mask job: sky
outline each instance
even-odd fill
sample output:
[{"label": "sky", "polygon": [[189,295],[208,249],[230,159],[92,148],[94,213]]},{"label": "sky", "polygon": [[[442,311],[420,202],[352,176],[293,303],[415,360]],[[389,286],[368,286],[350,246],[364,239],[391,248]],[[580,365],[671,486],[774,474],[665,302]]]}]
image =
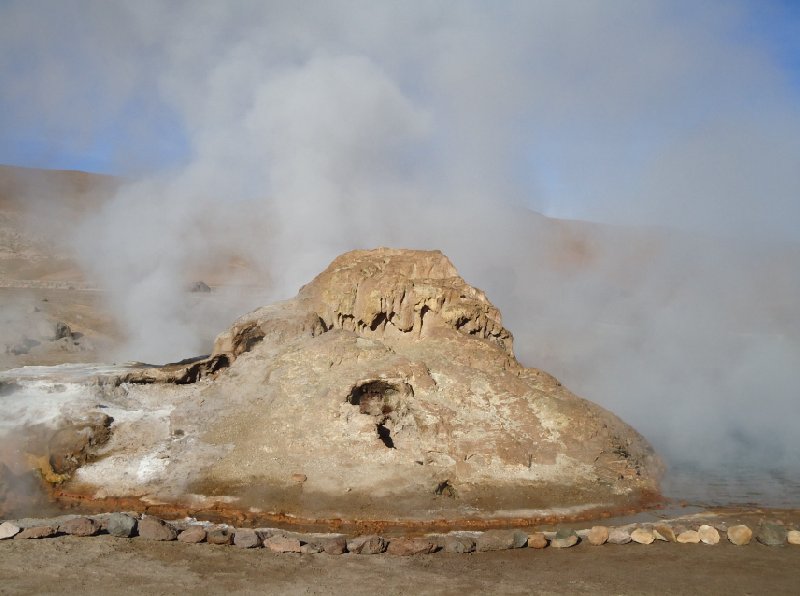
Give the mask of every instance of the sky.
[{"label": "sky", "polygon": [[[434,177],[450,191],[456,184],[559,217],[714,229],[715,221],[739,209],[739,220],[721,228],[728,233],[752,232],[754,220],[762,236],[796,239],[797,171],[800,153],[800,4],[791,0],[649,1],[420,2],[375,4],[362,1],[309,3],[300,8],[288,2],[141,2],[135,8],[124,2],[7,0],[0,5],[0,163],[134,175],[183,167],[214,142],[223,151],[215,126],[246,126],[246,116],[261,89],[284,70],[327,57],[362,59],[426,119],[427,131],[405,140],[398,173]],[[769,216],[740,209],[764,189],[777,214]],[[272,161],[261,141],[253,148],[264,163]],[[230,146],[223,159],[242,160]],[[266,181],[260,191],[270,193],[273,185]],[[224,94],[217,84],[232,85]]]},{"label": "sky", "polygon": [[[463,275],[501,308],[522,362],[553,372],[575,391],[617,412],[675,459],[767,463],[795,462],[800,443],[795,427],[800,379],[800,264],[800,2],[769,0],[575,0],[374,2],[361,0],[287,2],[229,1],[0,0],[0,163],[116,173],[128,180],[103,208],[69,231],[87,275],[108,290],[109,303],[129,340],[118,358],[162,363],[209,351],[209,343],[187,305],[186,272],[227,254],[245,255],[270,291],[251,307],[291,296],[339,254],[349,249],[388,246],[443,249]],[[590,266],[547,269],[560,238],[531,213],[613,224],[583,246]],[[243,311],[202,314],[220,330]]]}]

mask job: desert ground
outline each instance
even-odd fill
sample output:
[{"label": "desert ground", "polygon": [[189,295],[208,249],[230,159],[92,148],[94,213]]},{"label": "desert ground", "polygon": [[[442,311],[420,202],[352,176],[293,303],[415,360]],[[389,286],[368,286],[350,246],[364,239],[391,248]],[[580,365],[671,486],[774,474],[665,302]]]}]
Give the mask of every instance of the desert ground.
[{"label": "desert ground", "polygon": [[[162,543],[102,536],[89,539],[66,536],[43,540],[0,540],[0,594],[127,593],[170,594],[179,592],[249,594],[262,593],[434,594],[487,593],[596,594],[797,593],[797,569],[800,562],[800,547],[734,546],[724,541],[715,546],[667,543],[591,546],[585,542],[569,549],[529,549],[460,555],[440,553],[407,557],[309,554],[273,554],[262,549],[248,550],[173,542]],[[65,251],[60,236],[32,228],[17,199],[19,172],[13,175],[5,167],[0,173],[0,313],[18,309],[26,316],[67,323],[75,340],[69,345],[42,340],[28,352],[13,353],[0,349],[0,370],[27,365],[103,361],[111,346],[121,340],[120,331],[106,306],[104,289],[92,285]],[[81,173],[46,174],[24,173],[40,181],[39,193],[67,184],[78,201],[65,207],[71,216],[89,208],[99,195],[94,190],[114,184],[105,178],[93,187]],[[798,512],[755,511],[725,513],[725,519],[742,519],[750,523],[777,518],[796,527],[800,519]],[[574,251],[562,253],[571,266],[582,259],[583,246],[576,226],[567,238]],[[200,302],[220,299],[213,294],[197,297]]]}]

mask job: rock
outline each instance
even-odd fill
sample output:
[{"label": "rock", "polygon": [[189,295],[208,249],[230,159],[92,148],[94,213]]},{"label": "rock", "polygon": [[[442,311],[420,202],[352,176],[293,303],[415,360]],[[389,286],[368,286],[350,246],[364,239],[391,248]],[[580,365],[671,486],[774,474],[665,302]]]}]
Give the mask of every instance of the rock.
[{"label": "rock", "polygon": [[706,544],[713,545],[718,544],[720,540],[720,535],[718,530],[714,527],[710,525],[704,524],[698,528],[698,535],[701,541]]},{"label": "rock", "polygon": [[655,536],[653,531],[649,529],[643,528],[636,528],[630,533],[631,540],[637,543],[646,545],[651,544],[655,540]]},{"label": "rock", "polygon": [[199,525],[192,525],[178,534],[177,541],[191,544],[204,542],[206,539],[206,532],[205,528]]},{"label": "rock", "polygon": [[379,554],[384,552],[387,547],[387,542],[381,537],[374,535],[367,536],[361,536],[347,541],[347,549],[349,553],[364,554]]},{"label": "rock", "polygon": [[212,291],[210,286],[208,286],[204,281],[200,280],[195,282],[190,286],[189,291],[195,293],[209,293]]},{"label": "rock", "polygon": [[42,526],[35,526],[23,529],[23,530],[15,535],[13,539],[37,539],[53,537],[58,533],[58,528],[50,525],[44,525]]},{"label": "rock", "polygon": [[60,524],[59,531],[66,534],[85,537],[97,534],[100,530],[100,525],[96,520],[86,517],[79,517],[67,521]]},{"label": "rock", "polygon": [[762,544],[769,546],[783,546],[787,540],[787,531],[783,525],[770,523],[763,523],[760,527],[756,536],[757,541]]},{"label": "rock", "polygon": [[171,541],[177,539],[177,533],[173,527],[166,522],[156,517],[147,516],[138,522],[138,533],[141,538],[149,540],[160,541]]},{"label": "rock", "polygon": [[0,524],[0,540],[12,538],[20,532],[21,528],[9,521]]},{"label": "rock", "polygon": [[251,529],[236,529],[233,540],[234,546],[245,549],[261,547],[262,542],[257,532]]},{"label": "rock", "polygon": [[347,541],[345,536],[326,536],[328,537],[317,538],[313,540],[314,544],[318,545],[326,554],[335,555],[340,555],[347,552]]},{"label": "rock", "polygon": [[608,543],[620,545],[627,544],[631,542],[631,534],[627,529],[623,528],[612,528],[609,532]]},{"label": "rock", "polygon": [[113,513],[108,518],[106,525],[106,529],[109,534],[113,536],[127,538],[133,536],[137,527],[137,520],[133,517],[125,513]]},{"label": "rock", "polygon": [[528,538],[528,547],[536,549],[542,549],[546,547],[549,542],[545,536],[543,532],[536,532],[529,535]]},{"label": "rock", "polygon": [[558,530],[555,536],[550,542],[550,546],[553,548],[566,548],[574,546],[579,542],[579,538],[576,532],[570,529],[558,529]]},{"label": "rock", "polygon": [[653,529],[654,533],[656,539],[669,542],[676,542],[676,536],[675,532],[672,527],[667,524],[656,524]]},{"label": "rock", "polygon": [[302,552],[300,539],[290,538],[284,536],[276,535],[264,540],[263,543],[264,547],[275,553],[300,553]]},{"label": "rock", "polygon": [[460,554],[465,553],[471,553],[475,551],[476,547],[476,543],[474,539],[468,536],[452,535],[447,535],[443,537],[442,545],[444,552]]},{"label": "rock", "polygon": [[680,533],[676,538],[678,543],[688,543],[695,544],[700,542],[700,537],[698,531],[692,530],[687,530]]},{"label": "rock", "polygon": [[745,525],[735,525],[728,528],[727,535],[728,540],[735,545],[740,546],[749,544],[751,541],[753,533],[749,527]]},{"label": "rock", "polygon": [[233,537],[233,532],[228,527],[218,527],[207,531],[206,539],[208,543],[218,545],[228,545],[232,543]]},{"label": "rock", "polygon": [[291,478],[293,482],[299,483],[303,483],[307,480],[307,476],[305,474],[299,473],[295,473],[294,475],[293,473]]},{"label": "rock", "polygon": [[787,540],[788,544],[795,545],[800,545],[800,531],[796,530],[789,530],[787,533]]},{"label": "rock", "polygon": [[609,537],[609,531],[608,527],[604,526],[596,525],[591,528],[587,536],[587,541],[592,545],[598,546],[604,544],[608,541]]},{"label": "rock", "polygon": [[428,554],[436,552],[439,548],[438,544],[426,538],[397,538],[391,540],[386,551],[390,555],[407,556],[423,554]]},{"label": "rock", "polygon": [[481,552],[505,550],[520,548],[524,547],[527,543],[528,538],[527,533],[517,530],[489,530],[479,535],[476,541],[476,551]]},{"label": "rock", "polygon": [[323,548],[318,544],[309,542],[307,543],[301,543],[300,552],[303,554],[317,554],[323,552]]}]

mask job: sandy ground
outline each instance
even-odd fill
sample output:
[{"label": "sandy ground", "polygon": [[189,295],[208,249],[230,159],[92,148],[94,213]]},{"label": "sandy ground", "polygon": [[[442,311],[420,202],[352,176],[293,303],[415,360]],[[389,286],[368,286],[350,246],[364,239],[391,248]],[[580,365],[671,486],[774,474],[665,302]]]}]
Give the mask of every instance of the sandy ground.
[{"label": "sandy ground", "polygon": [[0,542],[0,594],[121,594],[125,593],[166,594],[189,592],[196,594],[463,594],[467,593],[538,594],[797,594],[800,547],[767,547],[757,544],[740,547],[722,543],[716,546],[663,543],[594,547],[584,543],[570,549],[533,549],[465,555],[436,554],[406,557],[355,555],[276,555],[263,549],[245,551],[230,547],[147,542],[140,539],[125,540],[106,536],[91,538],[60,537],[55,539]]}]

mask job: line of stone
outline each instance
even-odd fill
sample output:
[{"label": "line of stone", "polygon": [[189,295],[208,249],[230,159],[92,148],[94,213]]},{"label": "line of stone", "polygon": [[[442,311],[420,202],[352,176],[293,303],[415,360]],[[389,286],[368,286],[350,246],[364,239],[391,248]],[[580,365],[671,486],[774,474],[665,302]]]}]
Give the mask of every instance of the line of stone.
[{"label": "line of stone", "polygon": [[386,537],[371,535],[349,537],[343,534],[320,533],[302,534],[271,528],[249,529],[189,520],[169,522],[152,516],[123,513],[113,513],[93,516],[62,516],[58,518],[11,520],[0,524],[0,540],[40,539],[66,535],[87,537],[105,534],[121,538],[138,538],[146,540],[227,545],[245,549],[264,548],[276,553],[376,554],[413,555],[441,552],[456,553],[486,552],[524,548],[568,548],[585,541],[591,545],[665,542],[717,544],[721,541],[720,529],[732,544],[741,546],[749,544],[754,537],[758,543],[769,546],[800,545],[800,531],[773,523],[763,523],[754,531],[746,525],[699,525],[696,529],[670,523],[640,524],[612,527],[598,525],[581,530],[563,528],[553,532],[527,532],[520,530],[490,530],[483,532],[452,532],[448,534],[419,537]]}]

